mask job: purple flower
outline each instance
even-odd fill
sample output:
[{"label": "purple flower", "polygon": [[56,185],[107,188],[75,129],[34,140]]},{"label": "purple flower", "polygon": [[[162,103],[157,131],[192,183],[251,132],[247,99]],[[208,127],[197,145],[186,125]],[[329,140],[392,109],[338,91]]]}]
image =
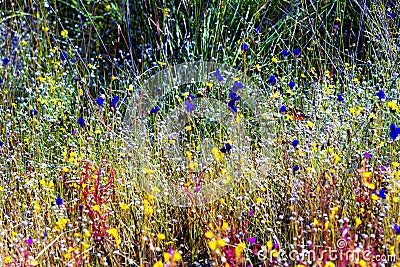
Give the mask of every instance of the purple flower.
[{"label": "purple flower", "polygon": [[217,80],[221,82],[221,81],[225,80],[224,79],[221,74],[219,69],[217,69],[213,74],[217,79]]},{"label": "purple flower", "polygon": [[111,105],[115,110],[117,108],[117,104],[119,100],[119,98],[120,97],[116,96],[112,99]]},{"label": "purple flower", "polygon": [[154,106],[156,107],[153,107],[150,111],[151,114],[155,114],[160,110],[159,106]]},{"label": "purple flower", "polygon": [[372,156],[372,155],[366,152],[365,154],[364,152],[364,156],[366,159],[370,159]]},{"label": "purple flower", "polygon": [[56,199],[56,203],[59,207],[60,206],[63,204],[63,201],[61,197],[59,195]]},{"label": "purple flower", "polygon": [[288,83],[288,85],[292,90],[295,86],[295,82],[292,81]]},{"label": "purple flower", "polygon": [[104,98],[103,98],[100,96],[99,96],[96,101],[96,102],[100,108],[103,104],[104,100]]},{"label": "purple flower", "polygon": [[282,113],[286,112],[287,109],[285,105],[282,105],[280,108],[280,112]]},{"label": "purple flower", "polygon": [[250,217],[254,215],[255,212],[252,210],[251,210],[248,215],[250,216]]},{"label": "purple flower", "polygon": [[282,53],[283,56],[286,57],[290,55],[290,52],[287,50],[283,50]]},{"label": "purple flower", "polygon": [[256,237],[252,237],[248,238],[249,243],[254,244],[256,243]]},{"label": "purple flower", "polygon": [[73,130],[72,135],[76,135],[77,131],[75,130]]},{"label": "purple flower", "polygon": [[247,51],[249,48],[249,46],[245,43],[244,42],[241,46],[242,51]]},{"label": "purple flower", "polygon": [[343,96],[340,94],[338,94],[338,98],[337,98],[339,102],[343,102],[344,100]]},{"label": "purple flower", "polygon": [[196,108],[196,105],[194,104],[190,101],[186,101],[186,108],[188,113],[189,113]]},{"label": "purple flower", "polygon": [[384,100],[386,97],[386,96],[383,90],[382,89],[378,91],[376,95],[377,95],[380,100]]},{"label": "purple flower", "polygon": [[85,125],[85,121],[81,116],[78,120],[78,124],[82,127],[86,126]]},{"label": "purple flower", "polygon": [[299,145],[299,141],[296,139],[292,141],[292,146],[295,148]]},{"label": "purple flower", "polygon": [[30,238],[26,240],[26,244],[29,245],[33,244],[33,240]]},{"label": "purple flower", "polygon": [[3,61],[3,65],[5,65],[5,66],[9,64],[9,59],[7,58],[3,58],[2,63]]},{"label": "purple flower", "polygon": [[301,51],[300,50],[295,48],[294,50],[293,48],[293,53],[296,57],[300,55],[301,53]]},{"label": "purple flower", "polygon": [[338,25],[335,24],[333,27],[334,29],[338,29]]}]

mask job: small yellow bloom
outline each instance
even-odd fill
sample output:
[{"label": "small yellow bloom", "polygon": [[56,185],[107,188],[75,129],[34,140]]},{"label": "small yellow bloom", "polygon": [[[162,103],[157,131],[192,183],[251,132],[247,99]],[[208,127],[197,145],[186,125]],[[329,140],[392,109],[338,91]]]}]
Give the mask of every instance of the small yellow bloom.
[{"label": "small yellow bloom", "polygon": [[68,36],[68,31],[65,29],[61,31],[61,36],[65,38],[69,37]]},{"label": "small yellow bloom", "polygon": [[274,63],[277,63],[278,62],[277,58],[273,57],[272,57],[271,61]]},{"label": "small yellow bloom", "polygon": [[355,228],[359,228],[357,227],[363,222],[358,218],[356,218],[356,221]]},{"label": "small yellow bloom", "polygon": [[163,261],[158,261],[152,266],[155,267],[164,267],[163,263],[161,262]]},{"label": "small yellow bloom", "polygon": [[206,237],[210,239],[215,237],[214,233],[210,231],[207,231],[205,234]]},{"label": "small yellow bloom", "polygon": [[219,247],[223,247],[226,246],[226,242],[222,239],[218,239],[217,242],[217,243]]},{"label": "small yellow bloom", "polygon": [[217,242],[213,240],[214,241],[209,241],[208,244],[209,248],[213,251],[215,251],[217,247]]},{"label": "small yellow bloom", "polygon": [[157,233],[157,238],[160,240],[164,240],[166,238],[165,235],[166,234],[159,233],[158,235]]},{"label": "small yellow bloom", "polygon": [[105,8],[108,12],[111,8],[111,4],[110,6],[109,4],[105,6]]},{"label": "small yellow bloom", "polygon": [[156,171],[147,168],[143,168],[143,172],[146,174],[152,174]]}]

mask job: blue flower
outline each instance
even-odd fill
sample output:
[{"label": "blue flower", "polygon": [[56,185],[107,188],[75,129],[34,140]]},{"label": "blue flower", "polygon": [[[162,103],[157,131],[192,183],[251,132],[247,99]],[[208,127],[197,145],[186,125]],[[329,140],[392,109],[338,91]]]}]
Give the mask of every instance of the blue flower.
[{"label": "blue flower", "polygon": [[238,81],[235,81],[233,86],[231,90],[234,91],[236,91],[240,89],[244,88],[243,84]]},{"label": "blue flower", "polygon": [[288,85],[292,90],[295,86],[295,82],[292,81],[288,83]]},{"label": "blue flower", "polygon": [[393,226],[396,235],[400,235],[400,228],[398,224],[395,224],[394,227]]},{"label": "blue flower", "polygon": [[293,53],[295,56],[299,56],[301,53],[301,51],[295,48],[294,50],[293,48]]},{"label": "blue flower", "polygon": [[85,125],[85,121],[81,116],[78,120],[78,124],[82,127],[86,126]]},{"label": "blue flower", "polygon": [[38,115],[38,111],[34,109],[32,109],[31,111],[30,109],[30,114],[35,116]]},{"label": "blue flower", "polygon": [[104,98],[103,98],[100,96],[99,96],[96,101],[96,102],[100,108],[103,104],[104,100]]},{"label": "blue flower", "polygon": [[4,144],[1,140],[0,142],[0,146],[1,148]]},{"label": "blue flower", "polygon": [[5,66],[9,64],[9,59],[7,58],[3,58],[2,63],[3,61],[3,65],[5,65]]},{"label": "blue flower", "polygon": [[112,99],[111,105],[115,110],[117,108],[117,104],[119,100],[119,98],[120,97],[116,96]]},{"label": "blue flower", "polygon": [[344,100],[343,96],[340,94],[338,94],[338,98],[337,98],[339,102],[343,102]]},{"label": "blue flower", "polygon": [[235,92],[231,92],[229,95],[230,98],[234,101],[239,101],[241,99],[240,96],[238,96]]},{"label": "blue flower", "polygon": [[186,108],[188,113],[189,113],[196,108],[196,105],[194,104],[190,101],[186,101]]},{"label": "blue flower", "polygon": [[296,165],[296,166],[293,167],[293,171],[297,171],[301,168],[300,167]]},{"label": "blue flower", "polygon": [[280,112],[282,113],[286,112],[287,109],[285,105],[282,105],[280,108]]},{"label": "blue flower", "polygon": [[395,139],[399,136],[397,135],[400,135],[400,126],[398,129],[394,123],[393,122],[390,126],[390,133],[389,133],[391,138],[394,140],[397,140]]},{"label": "blue flower", "polygon": [[59,206],[63,204],[62,198],[59,196],[56,198],[56,204]]},{"label": "blue flower", "polygon": [[159,106],[154,106],[156,107],[153,107],[150,111],[151,114],[155,114],[160,110]]},{"label": "blue flower", "polygon": [[384,201],[386,198],[387,191],[384,189],[380,189],[378,194],[380,198],[381,197]]},{"label": "blue flower", "polygon": [[228,105],[232,110],[235,114],[237,111],[237,107],[235,105],[235,100],[231,99],[228,103]]},{"label": "blue flower", "polygon": [[226,143],[223,147],[219,149],[222,153],[228,154],[230,151],[232,147],[229,143]]},{"label": "blue flower", "polygon": [[389,19],[391,19],[395,18],[395,14],[388,11],[386,11],[386,15],[387,15]]},{"label": "blue flower", "polygon": [[299,141],[296,139],[292,141],[292,144],[295,149],[299,144]]},{"label": "blue flower", "polygon": [[256,35],[257,34],[261,34],[261,28],[260,27],[256,27],[255,30]]},{"label": "blue flower", "polygon": [[272,77],[271,75],[268,82],[272,85],[274,85],[275,84],[277,80],[276,80],[275,76],[272,75]]},{"label": "blue flower", "polygon": [[0,84],[4,83],[3,82],[3,79],[1,77],[0,79]]},{"label": "blue flower", "polygon": [[282,50],[282,54],[285,58],[286,57],[290,55],[290,52],[287,50]]},{"label": "blue flower", "polygon": [[376,95],[377,95],[380,100],[384,100],[386,97],[386,96],[383,90],[382,89],[378,91]]},{"label": "blue flower", "polygon": [[241,46],[242,51],[247,51],[249,48],[249,46],[245,43],[244,42]]},{"label": "blue flower", "polygon": [[221,82],[221,81],[225,80],[224,79],[221,74],[219,69],[217,69],[214,73],[213,75],[217,78],[217,80]]},{"label": "blue flower", "polygon": [[64,52],[63,51],[60,55],[60,59],[63,61],[67,59],[67,54]]}]

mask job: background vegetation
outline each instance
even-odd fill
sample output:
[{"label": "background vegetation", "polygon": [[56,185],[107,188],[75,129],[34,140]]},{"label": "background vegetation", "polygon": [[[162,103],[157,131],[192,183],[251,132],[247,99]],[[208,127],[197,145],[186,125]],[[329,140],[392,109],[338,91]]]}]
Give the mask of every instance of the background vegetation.
[{"label": "background vegetation", "polygon": [[[4,266],[94,266],[102,265],[163,266],[269,266],[273,265],[302,266],[366,266],[372,263],[364,260],[281,260],[278,253],[295,248],[338,247],[337,240],[346,240],[346,249],[370,250],[375,255],[399,255],[399,148],[396,138],[399,133],[398,80],[399,66],[399,4],[395,1],[262,1],[232,0],[154,1],[150,0],[98,1],[88,0],[56,1],[0,1],[0,259]],[[217,202],[205,206],[180,208],[164,204],[152,195],[140,190],[129,172],[129,163],[132,156],[120,134],[128,101],[135,93],[139,82],[169,65],[205,60],[229,64],[257,81],[265,109],[275,114],[275,148],[267,167],[249,157],[245,178]],[[145,150],[138,150],[134,160],[144,160]],[[260,250],[271,256],[266,260],[256,256]],[[143,171],[143,180],[152,174],[152,168]],[[390,267],[400,263],[381,261]]]}]

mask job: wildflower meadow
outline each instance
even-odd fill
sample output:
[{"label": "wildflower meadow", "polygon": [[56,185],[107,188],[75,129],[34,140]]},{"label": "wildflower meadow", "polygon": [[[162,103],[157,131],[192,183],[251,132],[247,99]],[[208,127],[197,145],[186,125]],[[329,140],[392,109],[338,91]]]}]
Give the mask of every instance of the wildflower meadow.
[{"label": "wildflower meadow", "polygon": [[335,267],[400,266],[400,105],[399,101],[400,47],[400,3],[395,0],[293,0],[120,0],[0,0],[0,266],[111,266],[164,267],[175,266],[222,267],[306,266]]}]

